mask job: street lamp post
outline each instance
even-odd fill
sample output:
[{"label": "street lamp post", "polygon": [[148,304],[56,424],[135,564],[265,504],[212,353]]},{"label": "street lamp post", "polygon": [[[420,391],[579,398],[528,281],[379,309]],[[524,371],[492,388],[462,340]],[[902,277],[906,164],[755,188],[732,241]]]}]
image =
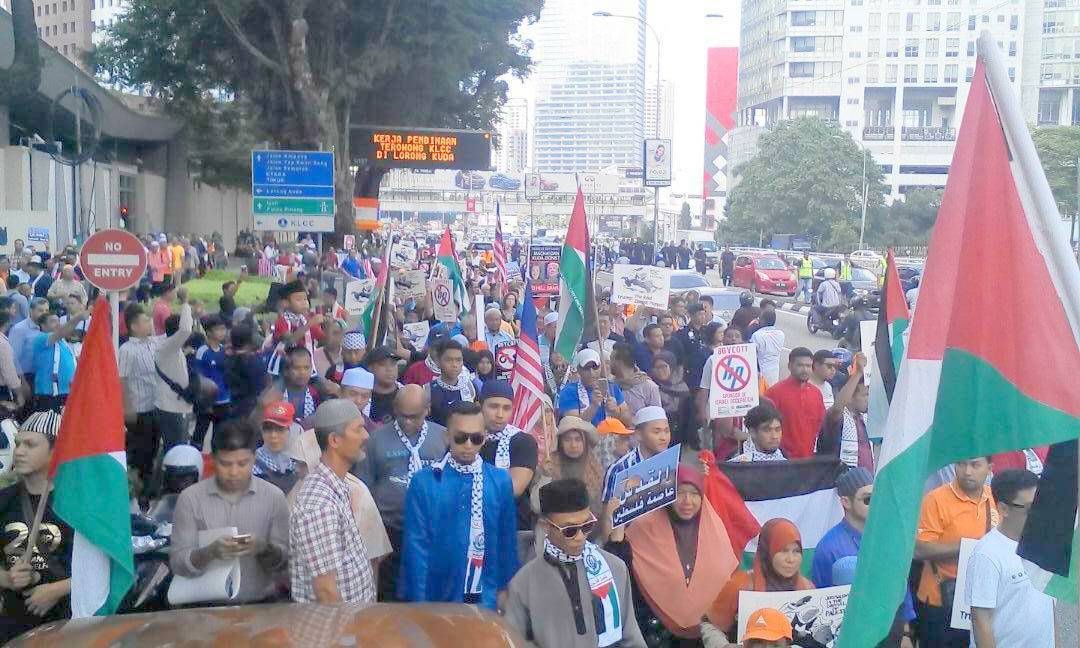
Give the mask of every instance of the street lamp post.
[{"label": "street lamp post", "polygon": [[866,224],[868,197],[867,164],[867,150],[862,146],[862,187],[863,191],[860,233],[859,240],[859,248],[864,250],[864,239]]}]

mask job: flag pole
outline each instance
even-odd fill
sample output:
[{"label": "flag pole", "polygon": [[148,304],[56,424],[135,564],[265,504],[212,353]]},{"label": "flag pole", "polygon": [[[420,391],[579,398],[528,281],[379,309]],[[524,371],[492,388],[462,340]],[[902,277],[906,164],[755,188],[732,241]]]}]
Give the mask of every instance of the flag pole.
[{"label": "flag pole", "polygon": [[19,561],[29,565],[37,542],[44,513],[48,498],[52,490],[53,483],[51,479],[46,482],[46,487],[44,492],[39,499],[27,541],[26,548]]}]

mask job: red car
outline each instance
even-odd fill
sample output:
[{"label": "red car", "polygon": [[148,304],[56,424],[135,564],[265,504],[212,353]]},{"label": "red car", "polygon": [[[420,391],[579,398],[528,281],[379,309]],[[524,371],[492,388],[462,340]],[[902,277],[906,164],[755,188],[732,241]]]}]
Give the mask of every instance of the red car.
[{"label": "red car", "polygon": [[753,292],[758,292],[794,296],[798,286],[796,275],[777,255],[765,253],[748,253],[741,254],[736,258],[733,271],[733,282],[736,287],[747,288]]}]

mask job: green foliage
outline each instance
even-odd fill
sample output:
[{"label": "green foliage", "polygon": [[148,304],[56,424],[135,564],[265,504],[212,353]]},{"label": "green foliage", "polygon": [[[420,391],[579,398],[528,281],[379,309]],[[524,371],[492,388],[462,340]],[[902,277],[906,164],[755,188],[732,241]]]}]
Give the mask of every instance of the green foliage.
[{"label": "green foliage", "polygon": [[1080,160],[1080,126],[1035,128],[1032,133],[1036,148],[1056,202],[1062,214],[1073,214],[1079,210],[1077,192],[1079,182],[1077,165]]},{"label": "green foliage", "polygon": [[[228,281],[235,281],[239,277],[239,273],[219,270],[211,270],[202,277],[184,283],[188,290],[189,298],[201,300],[207,312],[216,312],[220,309],[218,299],[222,296],[221,285]],[[236,305],[251,307],[265,302],[270,289],[270,279],[265,277],[249,276],[242,281],[235,297]]]},{"label": "green foliage", "polygon": [[875,249],[927,245],[941,204],[943,191],[928,188],[909,191],[903,200],[897,200],[887,207],[880,207],[867,215],[866,245]]},{"label": "green foliage", "polygon": [[[33,4],[32,0],[13,0],[10,4],[12,19],[12,31],[10,36],[3,34],[4,39],[10,38],[13,43],[14,54],[10,67],[0,69],[0,104],[5,104],[36,92],[40,84],[42,63]],[[1,146],[8,142],[0,142]]]},{"label": "green foliage", "polygon": [[[758,142],[759,154],[734,170],[741,180],[730,193],[726,205],[725,241],[757,244],[762,230],[766,241],[774,234],[807,234],[823,242],[848,243],[850,229],[854,228],[856,245],[862,206],[863,153],[848,133],[833,124],[812,117],[782,121],[770,132],[761,136]],[[884,190],[880,168],[870,153],[866,152],[866,176],[868,184],[868,207],[873,210],[884,203]]]}]

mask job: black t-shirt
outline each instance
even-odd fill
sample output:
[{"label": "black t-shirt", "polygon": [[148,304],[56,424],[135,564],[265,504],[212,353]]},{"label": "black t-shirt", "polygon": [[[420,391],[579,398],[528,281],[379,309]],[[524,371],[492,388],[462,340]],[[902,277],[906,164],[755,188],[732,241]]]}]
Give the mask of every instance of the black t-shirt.
[{"label": "black t-shirt", "polygon": [[393,417],[393,403],[399,388],[395,389],[385,394],[381,394],[376,391],[372,392],[371,399],[370,418],[376,425],[389,422]]},{"label": "black t-shirt", "polygon": [[[20,559],[25,549],[39,497],[27,494],[19,483],[0,490],[0,546],[3,550],[4,569],[9,569]],[[50,500],[44,513],[37,543],[37,547],[31,558],[31,565],[35,571],[41,574],[41,583],[50,583],[70,578],[73,537],[73,530],[55,515]],[[63,619],[70,617],[70,598],[66,597],[60,601],[43,617],[35,616],[27,611],[22,593],[9,590],[0,590],[3,608],[0,612],[0,645],[30,629],[46,622]]]},{"label": "black t-shirt", "polygon": [[[521,432],[511,437],[509,447],[510,467],[523,467],[535,471],[538,463],[538,448],[535,440],[529,433]],[[530,505],[530,491],[527,487],[521,496],[517,498],[517,526],[519,530],[530,530],[534,528],[535,518]],[[481,449],[480,453],[483,460],[487,463],[494,465],[497,446],[497,442],[489,441]]]}]

